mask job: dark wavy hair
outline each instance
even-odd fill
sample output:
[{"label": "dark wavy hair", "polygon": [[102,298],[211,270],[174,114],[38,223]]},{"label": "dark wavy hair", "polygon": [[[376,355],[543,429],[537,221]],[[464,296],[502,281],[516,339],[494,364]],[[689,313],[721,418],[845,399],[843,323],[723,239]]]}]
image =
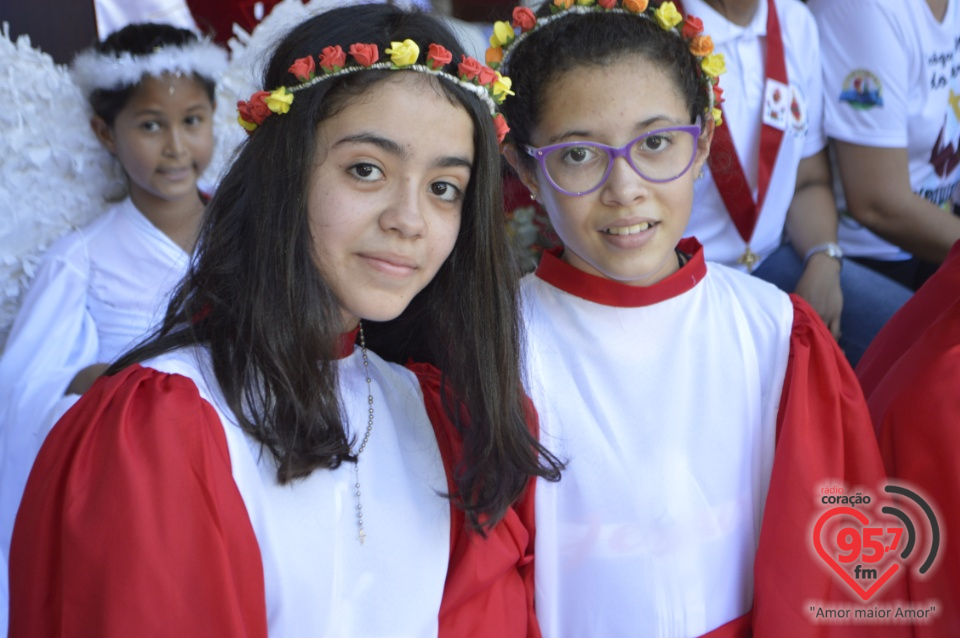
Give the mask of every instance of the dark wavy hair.
[{"label": "dark wavy hair", "polygon": [[[191,31],[165,24],[147,23],[133,23],[111,34],[101,42],[94,46],[95,51],[104,54],[115,54],[128,53],[134,56],[151,54],[157,47],[168,46],[181,46],[198,42],[198,37]],[[116,89],[95,89],[89,97],[89,102],[95,115],[99,116],[108,126],[112,126],[117,116],[130,100],[139,88],[139,83]],[[211,104],[215,103],[215,91],[216,85],[213,79],[194,74],[194,79],[202,85],[210,100]]]},{"label": "dark wavy hair", "polygon": [[[516,95],[504,103],[502,110],[511,128],[509,139],[518,145],[530,145],[533,130],[542,116],[547,89],[565,73],[579,67],[602,67],[628,57],[640,56],[648,60],[671,77],[688,107],[691,123],[706,110],[709,99],[700,80],[697,61],[682,38],[661,28],[651,19],[622,13],[597,11],[585,14],[570,14],[532,32],[509,53],[504,70],[511,78]],[[550,15],[550,2],[546,2],[536,11],[538,18]],[[524,153],[519,153],[522,161],[535,161]]]},{"label": "dark wavy hair", "polygon": [[[296,93],[296,102],[286,115],[270,117],[248,138],[210,203],[191,270],[174,295],[158,334],[113,365],[111,371],[191,343],[209,348],[217,381],[241,427],[275,455],[279,482],[289,482],[321,468],[332,468],[353,460],[338,398],[336,352],[342,321],[338,302],[316,265],[307,208],[308,183],[318,152],[315,129],[373,86],[402,71],[369,70],[328,80]],[[457,489],[451,496],[467,513],[470,524],[480,531],[499,520],[533,475],[558,480],[561,464],[540,446],[529,429],[519,370],[519,329],[516,267],[511,260],[503,220],[498,145],[489,109],[474,95],[450,82],[431,78],[435,88],[470,115],[474,129],[475,161],[463,203],[461,227],[452,253],[433,280],[395,321],[364,324],[368,347],[387,360],[402,364],[411,360],[431,363],[441,370],[445,411],[463,436],[464,456],[456,471]],[[361,5],[330,11],[299,25],[279,43],[265,72],[262,85],[271,89],[296,82],[288,69],[295,60],[331,46],[375,42],[383,52],[390,42],[410,38],[420,43],[438,42],[454,54],[447,71],[454,75],[463,50],[453,35],[433,17],[384,5]]]}]

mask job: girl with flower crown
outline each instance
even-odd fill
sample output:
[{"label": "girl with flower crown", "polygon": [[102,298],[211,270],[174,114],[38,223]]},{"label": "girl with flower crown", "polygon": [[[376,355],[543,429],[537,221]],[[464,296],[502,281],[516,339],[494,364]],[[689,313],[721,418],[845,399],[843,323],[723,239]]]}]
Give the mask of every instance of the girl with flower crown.
[{"label": "girl with flower crown", "polygon": [[239,104],[239,121],[250,134],[208,206],[194,259],[156,335],[115,363],[56,425],[37,458],[14,529],[11,566],[11,636],[49,635],[67,627],[100,636],[126,636],[157,632],[180,636],[334,636],[539,635],[532,607],[532,500],[519,501],[535,476],[557,479],[559,465],[536,441],[527,423],[533,416],[520,384],[516,290],[500,210],[498,137],[505,126],[496,106],[510,91],[508,78],[464,56],[453,35],[433,18],[384,5],[361,5],[319,14],[291,30],[276,47],[264,71],[264,89]]},{"label": "girl with flower crown", "polygon": [[494,32],[492,59],[500,57],[517,95],[503,106],[511,128],[504,154],[534,197],[542,202],[564,247],[544,255],[536,271],[521,282],[525,324],[525,384],[540,416],[540,440],[568,464],[562,482],[536,486],[536,604],[541,627],[546,636],[828,636],[831,627],[813,624],[808,600],[849,600],[838,579],[813,551],[810,530],[819,515],[819,490],[826,481],[874,489],[884,475],[867,412],[853,373],[822,321],[807,303],[745,273],[706,261],[699,242],[682,238],[694,206],[694,179],[705,164],[720,121],[717,78],[726,66],[706,33],[686,22],[673,2],[599,0],[595,3],[555,1],[535,13],[518,7],[512,28]]},{"label": "girl with flower crown", "polygon": [[92,130],[124,171],[128,194],[92,223],[60,239],[44,256],[20,308],[0,362],[0,553],[7,558],[14,519],[30,468],[47,432],[66,407],[87,390],[112,360],[146,335],[159,318],[175,284],[185,273],[205,205],[197,184],[213,153],[214,81],[226,66],[226,53],[188,31],[167,25],[143,23],[127,26],[75,59],[71,75],[92,108]]}]

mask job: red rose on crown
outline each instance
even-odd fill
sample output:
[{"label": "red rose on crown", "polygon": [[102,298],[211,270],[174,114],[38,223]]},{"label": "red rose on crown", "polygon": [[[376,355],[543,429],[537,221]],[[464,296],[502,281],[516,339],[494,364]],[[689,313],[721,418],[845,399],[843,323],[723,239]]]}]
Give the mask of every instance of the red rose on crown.
[{"label": "red rose on crown", "polygon": [[258,91],[252,95],[249,101],[239,101],[237,105],[239,113],[244,120],[260,125],[272,113],[263,99],[271,94],[266,91]]},{"label": "red rose on crown", "polygon": [[490,67],[482,65],[477,80],[481,86],[488,86],[493,84],[497,78],[496,72]]},{"label": "red rose on crown", "polygon": [[462,61],[458,66],[458,73],[464,80],[471,81],[476,80],[484,66],[479,61],[474,58],[463,55],[462,57]]},{"label": "red rose on crown", "polygon": [[712,88],[714,95],[714,105],[717,106],[721,105],[724,101],[722,96],[723,90],[718,84],[714,84]]},{"label": "red rose on crown", "polygon": [[598,4],[605,9],[611,9],[616,8],[617,0],[598,0]]},{"label": "red rose on crown", "polygon": [[682,36],[686,39],[690,39],[703,32],[704,27],[702,21],[698,18],[689,14],[685,19],[681,29]]},{"label": "red rose on crown", "polygon": [[365,44],[358,43],[350,45],[349,53],[357,63],[364,67],[368,67],[376,63],[379,58],[379,53],[377,45],[373,44]]},{"label": "red rose on crown", "polygon": [[315,64],[312,56],[308,56],[297,60],[288,68],[289,72],[295,76],[300,82],[304,82],[308,81],[314,77],[315,68]]},{"label": "red rose on crown", "polygon": [[503,115],[498,113],[493,119],[496,134],[499,143],[502,143],[506,135],[510,130]]},{"label": "red rose on crown", "polygon": [[536,25],[536,17],[532,10],[526,7],[516,7],[513,9],[512,20],[512,26],[520,29],[522,33],[530,30]]},{"label": "red rose on crown", "polygon": [[336,72],[342,69],[346,61],[346,55],[338,44],[337,46],[327,47],[323,49],[319,58],[321,68],[328,73]]},{"label": "red rose on crown", "polygon": [[427,57],[427,63],[430,68],[434,70],[440,69],[444,66],[452,61],[452,53],[442,46],[434,43],[429,45]]}]

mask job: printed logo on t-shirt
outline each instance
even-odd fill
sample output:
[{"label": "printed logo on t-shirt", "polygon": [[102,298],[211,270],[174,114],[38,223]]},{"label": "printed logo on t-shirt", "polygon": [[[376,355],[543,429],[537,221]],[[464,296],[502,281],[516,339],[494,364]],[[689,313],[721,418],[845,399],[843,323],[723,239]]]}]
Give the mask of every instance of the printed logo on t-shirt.
[{"label": "printed logo on t-shirt", "polygon": [[799,86],[791,85],[790,102],[789,107],[789,121],[794,137],[802,137],[806,134],[808,126],[807,102]]},{"label": "printed logo on t-shirt", "polygon": [[856,69],[845,78],[839,100],[849,104],[854,108],[864,110],[883,106],[882,87],[881,82],[874,73],[864,69]]},{"label": "printed logo on t-shirt", "polygon": [[787,85],[776,80],[768,78],[765,84],[765,96],[763,112],[763,123],[774,128],[785,131],[788,125],[788,114],[791,90]]}]

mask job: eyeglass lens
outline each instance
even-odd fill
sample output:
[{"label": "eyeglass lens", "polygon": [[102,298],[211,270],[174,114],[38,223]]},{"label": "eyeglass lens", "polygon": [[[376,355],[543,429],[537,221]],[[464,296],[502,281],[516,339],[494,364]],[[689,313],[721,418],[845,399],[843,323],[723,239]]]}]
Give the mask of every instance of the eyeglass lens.
[{"label": "eyeglass lens", "polygon": [[[653,131],[638,138],[630,143],[627,156],[635,171],[648,180],[661,182],[675,179],[684,173],[692,163],[695,152],[696,138],[690,132],[683,130]],[[544,158],[544,164],[549,176],[557,186],[564,190],[576,193],[592,190],[603,182],[614,157],[614,149],[589,142],[566,144],[547,153]]]}]

